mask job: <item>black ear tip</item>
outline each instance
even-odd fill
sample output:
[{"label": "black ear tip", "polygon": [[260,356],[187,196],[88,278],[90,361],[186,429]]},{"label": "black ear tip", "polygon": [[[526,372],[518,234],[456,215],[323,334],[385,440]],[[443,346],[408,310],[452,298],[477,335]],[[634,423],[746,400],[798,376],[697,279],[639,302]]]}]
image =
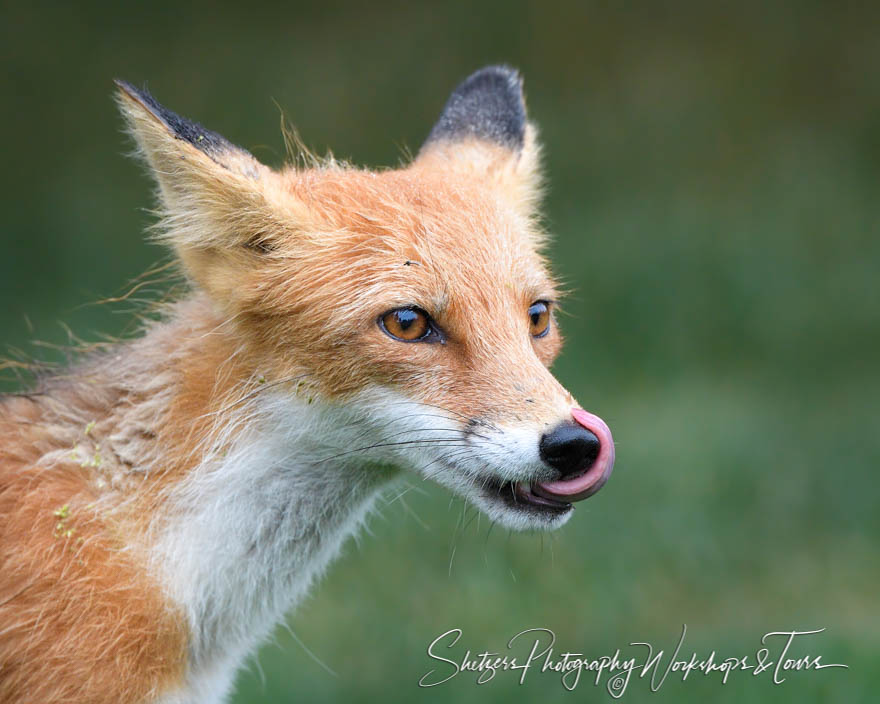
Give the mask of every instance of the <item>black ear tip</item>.
[{"label": "black ear tip", "polygon": [[152,112],[158,117],[161,117],[160,112],[162,107],[145,88],[141,90],[125,80],[116,78],[113,82],[119,91],[141,104]]},{"label": "black ear tip", "polygon": [[195,147],[213,158],[216,154],[233,149],[237,149],[219,134],[204,127],[198,123],[187,119],[175,113],[161,104],[145,89],[138,89],[126,81],[116,78],[114,82],[119,90],[141,105],[166,127],[177,138],[188,142]]},{"label": "black ear tip", "polygon": [[464,80],[458,87],[457,91],[490,86],[510,93],[512,97],[522,98],[522,79],[518,70],[506,64],[499,64],[484,67],[476,71]]},{"label": "black ear tip", "polygon": [[120,90],[126,93],[131,94],[135,94],[139,91],[131,84],[123,79],[118,78],[114,78],[113,81],[114,85]]},{"label": "black ear tip", "polygon": [[428,137],[426,144],[436,141],[455,141],[471,137],[491,141],[511,149],[521,149],[524,142],[526,122],[526,115],[521,76],[517,70],[507,65],[491,65],[474,72],[458,85],[449,98],[439,120]]},{"label": "black ear tip", "polygon": [[149,103],[142,94],[142,92],[129,82],[119,78],[114,78],[113,82],[116,89],[116,97],[117,103],[121,106],[126,101],[133,101],[139,104],[150,111]]},{"label": "black ear tip", "polygon": [[146,88],[138,88],[126,81],[121,79],[114,79],[114,83],[120,91],[133,100],[139,103],[147,110],[169,127],[173,127],[174,120],[168,120],[170,118],[182,119],[160,104],[150,93]]}]

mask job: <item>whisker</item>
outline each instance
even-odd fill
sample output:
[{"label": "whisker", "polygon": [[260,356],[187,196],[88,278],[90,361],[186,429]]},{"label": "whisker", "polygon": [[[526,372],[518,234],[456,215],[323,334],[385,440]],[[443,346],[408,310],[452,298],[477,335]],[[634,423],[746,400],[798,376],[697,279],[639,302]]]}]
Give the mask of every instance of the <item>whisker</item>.
[{"label": "whisker", "polygon": [[271,388],[287,383],[299,380],[309,376],[309,373],[306,373],[280,379],[265,383],[253,389],[242,397],[215,411],[210,412],[197,417],[196,420],[220,415],[250,400],[261,393]]},{"label": "whisker", "polygon": [[397,441],[398,442],[380,442],[354,449],[341,452],[332,456],[317,461],[321,463],[331,461],[338,458],[357,453],[379,448],[406,446],[413,446],[422,447],[426,446],[445,447],[470,447],[465,441],[456,441],[452,439],[442,438],[431,439],[426,437],[425,439]]},{"label": "whisker", "polygon": [[[432,407],[450,414],[457,416],[462,419],[467,421],[469,423],[475,420],[473,417],[443,406],[442,405],[429,403],[424,401],[420,401],[421,404]],[[496,431],[500,430],[499,428],[489,421],[480,419],[480,423],[485,425]]]}]

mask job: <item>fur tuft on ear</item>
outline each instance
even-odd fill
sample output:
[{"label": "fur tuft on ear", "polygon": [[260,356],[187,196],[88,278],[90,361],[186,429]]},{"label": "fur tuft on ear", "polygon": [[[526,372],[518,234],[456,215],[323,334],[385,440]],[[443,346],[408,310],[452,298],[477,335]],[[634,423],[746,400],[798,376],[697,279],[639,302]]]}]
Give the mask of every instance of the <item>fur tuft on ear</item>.
[{"label": "fur tuft on ear", "polygon": [[535,126],[528,121],[521,77],[514,68],[498,65],[483,68],[470,75],[454,90],[419,153],[414,165],[452,170],[473,175],[494,186],[527,216],[534,216],[541,194],[540,147]]}]

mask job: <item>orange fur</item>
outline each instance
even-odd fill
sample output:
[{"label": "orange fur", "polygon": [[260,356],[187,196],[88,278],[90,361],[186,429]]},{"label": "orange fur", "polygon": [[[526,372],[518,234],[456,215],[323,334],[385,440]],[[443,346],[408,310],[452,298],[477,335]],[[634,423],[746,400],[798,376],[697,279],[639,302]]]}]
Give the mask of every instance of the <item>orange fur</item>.
[{"label": "orange fur", "polygon": [[[149,562],[157,539],[154,518],[170,493],[212,454],[221,455],[244,429],[236,412],[264,388],[340,403],[371,384],[396,389],[413,400],[492,423],[549,427],[574,403],[547,370],[562,344],[556,326],[541,340],[530,337],[526,309],[536,300],[555,300],[559,294],[539,250],[546,238],[537,223],[539,154],[534,127],[528,126],[519,152],[478,139],[430,144],[414,162],[394,170],[371,173],[331,162],[273,172],[241,150],[220,148],[207,152],[174,135],[141,96],[123,88],[118,102],[158,183],[162,210],[159,238],[172,245],[195,292],[169,309],[163,321],[149,326],[142,338],[98,354],[63,377],[44,381],[35,393],[0,400],[0,640],[0,701],[79,702],[150,701],[182,685],[193,633]],[[402,345],[381,332],[375,320],[389,308],[411,304],[424,308],[447,333],[446,345]]]},{"label": "orange fur", "polygon": [[[70,458],[74,439],[69,432],[69,417],[82,409],[67,407],[60,411],[38,397],[17,399],[5,405],[0,430],[8,446],[0,452],[0,508],[3,548],[0,558],[0,701],[46,703],[140,701],[157,694],[181,678],[187,636],[180,618],[145,573],[138,559],[130,553],[124,521],[99,507],[102,496],[95,488],[91,471]],[[48,454],[59,456],[51,465],[37,462]]]}]

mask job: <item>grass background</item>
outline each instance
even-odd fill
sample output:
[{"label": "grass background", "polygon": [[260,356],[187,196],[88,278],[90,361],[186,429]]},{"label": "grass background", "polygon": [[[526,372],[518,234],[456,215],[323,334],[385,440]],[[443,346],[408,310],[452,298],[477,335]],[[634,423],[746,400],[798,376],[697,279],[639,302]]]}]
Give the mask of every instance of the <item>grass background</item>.
[{"label": "grass background", "polygon": [[[140,167],[122,157],[129,148],[110,98],[113,76],[148,85],[164,104],[226,135],[272,165],[284,160],[277,100],[311,147],[366,164],[396,164],[404,146],[416,150],[455,83],[480,65],[503,60],[523,70],[531,115],[542,129],[550,187],[546,205],[556,269],[576,290],[563,323],[569,341],[555,372],[582,402],[610,422],[618,445],[618,464],[610,484],[557,535],[510,535],[489,526],[432,487],[386,506],[303,606],[259,657],[241,677],[234,702],[388,702],[612,701],[586,680],[570,694],[550,675],[529,677],[523,687],[508,673],[479,688],[469,674],[429,690],[416,685],[431,666],[424,649],[433,638],[454,626],[465,630],[460,651],[503,650],[508,637],[528,627],[551,627],[565,649],[604,655],[639,639],[669,651],[687,623],[686,652],[752,655],[767,630],[828,629],[799,648],[851,668],[802,673],[775,687],[766,676],[670,680],[653,696],[643,680],[632,682],[624,698],[631,701],[872,702],[880,685],[880,573],[877,475],[880,468],[880,299],[876,277],[880,264],[880,5],[865,3],[539,2],[360,3],[156,2],[131,7],[117,3],[2,3],[0,50],[4,169],[0,170],[0,343],[52,360],[59,353],[29,346],[30,339],[66,344],[65,324],[86,340],[124,332],[132,317],[124,310],[90,303],[118,292],[165,253],[143,242],[150,186]],[[301,644],[337,674],[325,672]]]}]

